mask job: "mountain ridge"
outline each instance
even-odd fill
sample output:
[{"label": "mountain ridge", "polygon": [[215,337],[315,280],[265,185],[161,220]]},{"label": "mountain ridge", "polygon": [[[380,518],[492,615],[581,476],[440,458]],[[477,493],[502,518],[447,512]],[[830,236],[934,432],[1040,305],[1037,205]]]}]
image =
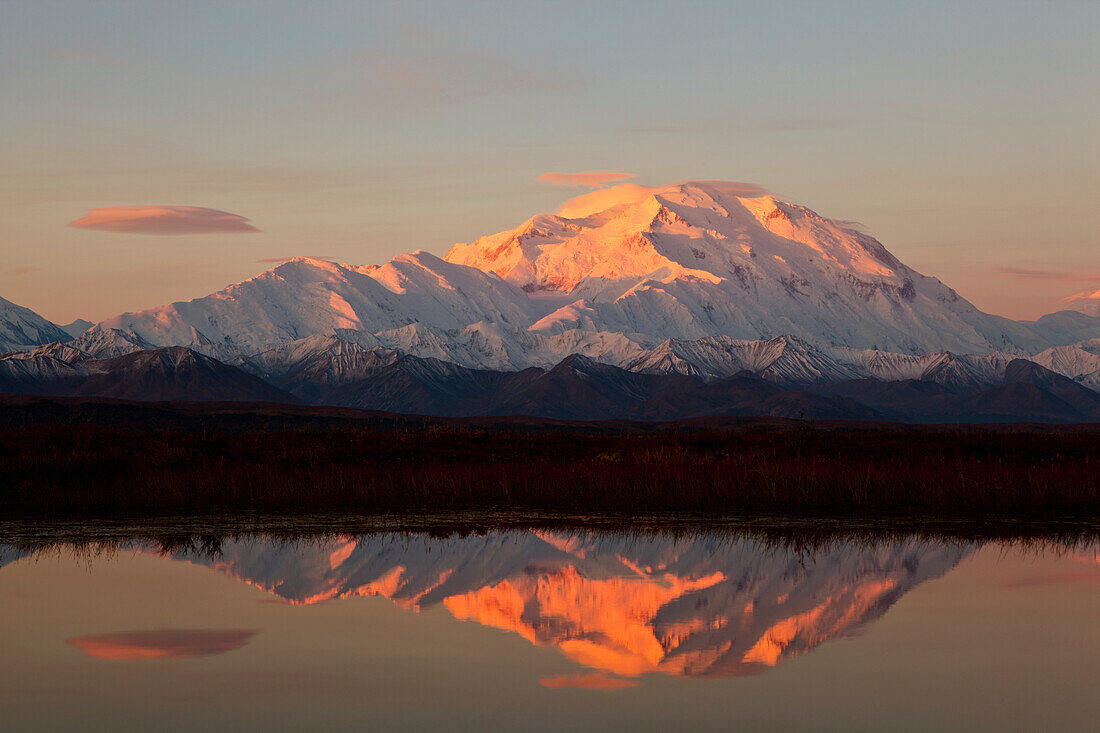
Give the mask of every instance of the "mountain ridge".
[{"label": "mountain ridge", "polygon": [[48,320],[31,310],[0,297],[0,354],[23,350],[55,341],[68,341],[72,336],[60,326]]},{"label": "mountain ridge", "polygon": [[519,370],[530,366],[551,366],[575,351],[623,367],[666,340],[691,341],[721,337],[755,342],[790,335],[823,349],[855,348],[921,355],[941,352],[1030,354],[1100,335],[1100,319],[1073,312],[1053,314],[1033,322],[1018,322],[981,312],[949,287],[904,265],[873,237],[799,205],[723,182],[692,182],[633,193],[617,204],[617,186],[600,192],[602,211],[577,211],[585,216],[536,215],[516,228],[452,247],[443,258],[421,251],[400,255],[384,265],[356,266],[300,257],[209,296],[117,316],[92,327],[92,332],[113,329],[132,334],[154,346],[183,345],[227,361],[310,336],[355,330],[360,342],[479,368]]},{"label": "mountain ridge", "polygon": [[853,226],[744,184],[699,180],[661,187],[615,186],[576,198],[556,214],[538,214],[511,230],[454,245],[443,257],[417,250],[380,265],[353,265],[300,256],[204,297],[117,316],[80,331],[81,321],[64,328],[0,299],[0,348],[0,390],[171,399],[270,399],[442,415],[528,414],[567,419],[670,419],[706,414],[754,414],[823,419],[1012,419],[1014,415],[1059,421],[1092,420],[1100,378],[1100,320],[1078,308],[1019,322],[983,313],[946,285],[905,265],[877,240]]},{"label": "mountain ridge", "polygon": [[533,367],[518,371],[484,370],[316,335],[290,347],[277,348],[233,366],[183,347],[142,350],[109,358],[96,358],[69,345],[56,343],[0,357],[0,391],[29,394],[110,397],[151,401],[168,400],[305,403],[396,413],[460,417],[525,415],[543,419],[671,421],[712,416],[765,416],[813,420],[856,420],[916,422],[1007,422],[1030,421],[1076,423],[1100,420],[1100,393],[1035,362],[1017,358],[997,363],[978,358],[970,362],[950,353],[931,359],[918,379],[882,380],[857,371],[822,380],[819,373],[784,365],[787,343],[755,342],[757,353],[769,355],[754,367],[707,378],[695,370],[629,370],[574,353],[548,369]]}]

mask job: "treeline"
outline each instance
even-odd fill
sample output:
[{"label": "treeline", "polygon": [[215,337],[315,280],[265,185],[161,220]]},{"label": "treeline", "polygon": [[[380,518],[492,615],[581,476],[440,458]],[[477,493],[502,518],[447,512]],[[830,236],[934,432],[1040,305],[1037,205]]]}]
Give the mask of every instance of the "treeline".
[{"label": "treeline", "polygon": [[172,514],[350,512],[366,514],[459,511],[516,511],[578,514],[819,517],[925,517],[931,519],[1100,519],[1100,434],[1066,432],[1032,433],[954,430],[942,432],[894,427],[819,430],[815,429],[659,430],[643,433],[513,430],[441,425],[402,427],[337,426],[254,432],[133,430],[93,425],[58,425],[0,429],[0,517],[150,516]]}]

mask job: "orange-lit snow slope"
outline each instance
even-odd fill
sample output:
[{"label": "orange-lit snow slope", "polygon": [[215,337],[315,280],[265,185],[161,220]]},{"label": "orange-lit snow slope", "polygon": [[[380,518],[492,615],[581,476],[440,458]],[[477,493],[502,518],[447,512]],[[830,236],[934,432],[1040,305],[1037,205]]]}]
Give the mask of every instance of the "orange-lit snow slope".
[{"label": "orange-lit snow slope", "polygon": [[1100,289],[1093,291],[1086,291],[1067,298],[1061,302],[1068,309],[1077,311],[1093,317],[1100,317]]},{"label": "orange-lit snow slope", "polygon": [[[941,576],[969,553],[969,548],[940,546],[915,540],[872,547],[839,546],[809,557],[782,550],[763,550],[753,542],[712,539],[672,540],[668,538],[516,532],[448,540],[418,538],[412,543],[370,536],[296,548],[259,541],[229,543],[216,562],[183,553],[176,558],[207,564],[293,603],[306,604],[356,596],[383,596],[412,611],[442,605],[457,618],[516,633],[536,645],[554,647],[579,666],[626,678],[651,673],[697,676],[733,676],[760,672],[878,618],[903,594],[925,580]],[[555,680],[549,684],[606,684],[587,679]]]},{"label": "orange-lit snow slope", "polygon": [[248,356],[305,338],[338,334],[364,346],[378,346],[478,367],[515,369],[552,364],[575,352],[621,366],[669,339],[692,341],[718,337],[757,341],[790,334],[820,347],[841,347],[921,354],[943,352],[983,354],[998,350],[1028,354],[1100,335],[1100,321],[1074,314],[1040,322],[1018,322],[983,313],[936,278],[923,275],[898,260],[880,242],[845,221],[829,218],[744,183],[697,181],[657,187],[622,184],[567,201],[556,214],[538,214],[516,228],[453,246],[443,259],[424,251],[400,255],[382,266],[341,264],[299,257],[212,295],[117,316],[95,326],[98,332],[113,328],[157,346],[184,345],[224,359]]}]

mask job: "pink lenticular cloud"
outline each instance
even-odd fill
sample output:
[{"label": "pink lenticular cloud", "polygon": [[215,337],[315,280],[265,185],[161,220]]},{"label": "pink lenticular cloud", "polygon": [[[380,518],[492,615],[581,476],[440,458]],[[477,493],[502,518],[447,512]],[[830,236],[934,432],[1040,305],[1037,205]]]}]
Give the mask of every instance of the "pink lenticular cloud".
[{"label": "pink lenticular cloud", "polygon": [[[559,206],[555,213],[565,218],[583,218],[616,206],[629,205],[641,202],[649,196],[683,183],[684,182],[667,184],[663,186],[645,186],[634,183],[624,183],[609,187],[600,187],[595,190],[579,195],[566,201]],[[719,189],[722,195],[744,198],[753,198],[773,194],[757,184],[743,182],[721,181],[695,181],[694,183]]]},{"label": "pink lenticular cloud", "polygon": [[635,204],[642,201],[649,196],[663,188],[646,186],[631,183],[627,183],[607,188],[603,188],[580,195],[563,202],[556,211],[558,215],[567,218],[583,218],[615,206]]},{"label": "pink lenticular cloud", "polygon": [[147,234],[189,234],[259,232],[259,230],[248,223],[248,219],[239,215],[214,209],[189,206],[161,205],[157,206],[111,206],[92,209],[84,216],[69,223],[69,227],[109,232]]},{"label": "pink lenticular cloud", "polygon": [[601,188],[610,184],[636,177],[635,174],[624,173],[619,171],[603,170],[595,170],[579,173],[572,173],[550,172],[540,175],[536,180],[557,185],[578,187]]}]

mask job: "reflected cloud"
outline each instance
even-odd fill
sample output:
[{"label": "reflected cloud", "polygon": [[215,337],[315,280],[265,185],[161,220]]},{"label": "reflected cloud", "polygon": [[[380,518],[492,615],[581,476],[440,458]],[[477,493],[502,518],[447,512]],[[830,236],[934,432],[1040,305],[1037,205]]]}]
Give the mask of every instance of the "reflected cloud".
[{"label": "reflected cloud", "polygon": [[1075,552],[1070,556],[1076,561],[1085,565],[1089,569],[1080,571],[1043,572],[1027,576],[1004,583],[1002,587],[1013,589],[1053,585],[1064,584],[1076,584],[1100,582],[1100,555]]},{"label": "reflected cloud", "polygon": [[1094,572],[1053,572],[1049,573],[1036,574],[1004,583],[1002,587],[1013,589],[1064,584],[1074,584],[1100,582],[1100,573]]},{"label": "reflected cloud", "polygon": [[259,232],[245,217],[220,210],[189,206],[158,205],[154,206],[111,206],[92,209],[84,216],[69,223],[68,227],[119,233],[155,234],[186,234]]},{"label": "reflected cloud", "polygon": [[613,690],[638,686],[638,682],[634,680],[612,677],[600,674],[579,674],[561,675],[540,679],[539,684],[550,689],[563,689],[570,688],[596,690]]},{"label": "reflected cloud", "polygon": [[1075,559],[1081,562],[1092,565],[1093,564],[1100,566],[1100,554],[1096,553],[1090,555],[1083,553],[1075,553]]},{"label": "reflected cloud", "polygon": [[110,633],[69,638],[66,642],[94,658],[108,660],[141,660],[193,658],[225,653],[239,648],[248,643],[258,631],[236,629],[222,630],[158,629]]}]

